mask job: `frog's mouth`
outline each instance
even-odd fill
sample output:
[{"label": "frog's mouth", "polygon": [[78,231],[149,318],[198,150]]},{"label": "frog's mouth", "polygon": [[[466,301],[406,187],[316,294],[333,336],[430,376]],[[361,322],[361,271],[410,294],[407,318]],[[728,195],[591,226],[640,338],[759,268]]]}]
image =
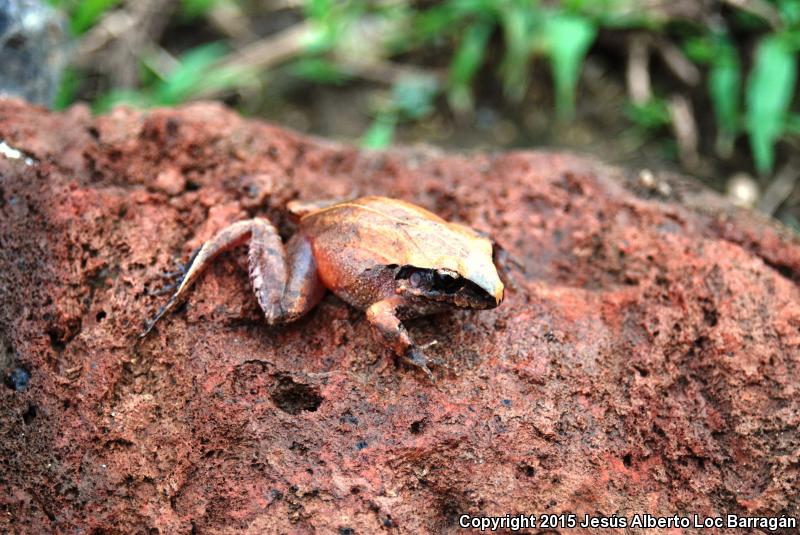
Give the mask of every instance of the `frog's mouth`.
[{"label": "frog's mouth", "polygon": [[503,290],[501,286],[498,293],[492,289],[493,293],[491,293],[485,288],[476,282],[463,278],[459,278],[457,282],[452,286],[446,289],[436,288],[436,293],[432,295],[433,299],[440,301],[450,302],[461,308],[478,309],[489,309],[497,307],[503,299]]},{"label": "frog's mouth", "polygon": [[495,308],[503,301],[504,295],[504,286],[496,272],[493,265],[491,269],[473,270],[473,273],[467,273],[468,277],[463,278],[466,282],[465,287],[471,297],[485,306],[474,306],[474,308]]},{"label": "frog's mouth", "polygon": [[456,305],[463,308],[484,309],[489,309],[497,307],[503,301],[503,289],[501,284],[499,290],[492,288],[489,290],[476,282],[471,281],[463,278],[463,285],[454,296],[453,300]]}]

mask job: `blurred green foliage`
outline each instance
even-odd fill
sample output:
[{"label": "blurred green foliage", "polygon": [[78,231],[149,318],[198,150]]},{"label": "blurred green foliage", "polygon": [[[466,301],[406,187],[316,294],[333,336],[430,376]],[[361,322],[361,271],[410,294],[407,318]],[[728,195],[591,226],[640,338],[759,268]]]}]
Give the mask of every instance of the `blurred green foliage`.
[{"label": "blurred green foliage", "polygon": [[181,0],[181,8],[182,14],[188,18],[200,17],[206,15],[214,6],[220,2],[220,0]]},{"label": "blurred green foliage", "polygon": [[[68,16],[70,31],[75,36],[80,36],[94,26],[106,12],[122,3],[124,0],[46,0],[49,4],[60,9]],[[180,7],[180,14],[189,18],[202,16],[223,0],[181,0]]]},{"label": "blurred green foliage", "polygon": [[784,131],[796,82],[796,51],[791,48],[785,35],[772,35],[762,40],[757,47],[754,65],[747,83],[747,112],[746,125],[757,170],[762,173],[770,172],[774,162],[774,145]]},{"label": "blurred green foliage", "polygon": [[[787,136],[800,136],[800,115],[793,111],[797,82],[797,62],[800,49],[800,0],[762,0],[769,14],[732,3],[713,27],[689,20],[673,20],[663,13],[639,8],[636,0],[444,0],[440,2],[345,0],[305,0],[298,15],[310,30],[302,46],[285,68],[293,75],[324,84],[344,84],[359,76],[362,66],[385,61],[412,67],[407,73],[390,79],[391,91],[370,110],[375,121],[361,139],[365,147],[382,148],[390,144],[399,122],[421,120],[445,103],[457,116],[473,112],[476,90],[489,80],[497,79],[509,103],[521,103],[528,90],[533,69],[541,62],[548,64],[557,119],[563,123],[574,117],[581,71],[587,54],[591,53],[600,32],[635,32],[656,34],[678,45],[690,60],[704,72],[703,86],[716,122],[716,152],[723,158],[731,156],[736,140],[743,135],[749,140],[755,169],[764,175],[773,171],[776,145]],[[219,44],[205,44],[183,53],[169,74],[157,74],[143,62],[140,88],[132,91],[113,90],[97,98],[94,107],[100,112],[119,102],[145,106],[172,105],[219,90],[247,86],[264,73],[221,69],[229,50]],[[96,24],[105,12],[116,7],[121,0],[49,0],[69,13],[72,32],[79,37]],[[671,120],[664,90],[656,84],[651,101],[628,106],[625,113],[632,123],[648,130],[666,129]],[[214,9],[238,0],[182,0],[180,14],[185,18],[206,16]],[[80,84],[80,73],[70,70],[56,105],[67,106]]]},{"label": "blurred green foliage", "polygon": [[70,30],[73,35],[79,36],[95,25],[104,13],[121,2],[121,0],[49,0],[49,3],[61,9],[68,15]]},{"label": "blurred green foliage", "polygon": [[120,104],[126,104],[139,107],[173,106],[202,96],[210,91],[242,86],[245,79],[241,73],[233,69],[219,67],[217,62],[227,54],[227,47],[220,43],[209,43],[189,50],[178,58],[177,66],[165,77],[158,77],[154,71],[151,75],[152,82],[144,89],[130,90],[114,90],[99,98],[94,104],[94,110],[99,113],[103,113]]}]

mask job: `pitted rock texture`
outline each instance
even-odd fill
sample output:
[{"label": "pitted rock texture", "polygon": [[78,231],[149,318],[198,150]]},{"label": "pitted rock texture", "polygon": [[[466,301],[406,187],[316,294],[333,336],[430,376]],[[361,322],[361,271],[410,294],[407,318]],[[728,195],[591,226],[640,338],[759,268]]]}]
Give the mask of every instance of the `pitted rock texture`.
[{"label": "pitted rock texture", "polygon": [[[456,533],[459,514],[728,514],[800,516],[800,391],[800,245],[788,232],[757,216],[730,208],[713,194],[675,177],[656,177],[670,186],[654,188],[631,171],[621,171],[589,159],[552,152],[452,155],[426,149],[368,153],[242,118],[219,105],[203,104],[144,113],[121,109],[96,119],[80,106],[56,115],[12,100],[0,102],[0,138],[21,157],[0,156],[0,360],[5,380],[0,393],[0,531],[83,533]],[[186,304],[139,342],[141,327],[167,299],[164,273],[175,271],[194,249],[227,223],[251,216],[269,217],[287,237],[294,229],[283,207],[287,201],[370,194],[399,197],[494,235],[526,268],[515,272],[518,287],[497,310],[460,311],[408,322],[417,342],[439,341],[429,352],[447,363],[435,371],[436,383],[402,366],[373,341],[363,314],[329,294],[306,318],[287,326],[266,327],[249,286],[244,248],[227,253],[199,281]]]}]

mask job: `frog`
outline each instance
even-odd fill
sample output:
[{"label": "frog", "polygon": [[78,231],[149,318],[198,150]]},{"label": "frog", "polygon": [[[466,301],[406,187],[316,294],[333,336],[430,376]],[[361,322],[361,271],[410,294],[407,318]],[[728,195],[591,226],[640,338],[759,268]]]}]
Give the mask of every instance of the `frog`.
[{"label": "frog", "polygon": [[291,201],[286,207],[297,223],[297,231],[284,243],[270,219],[257,217],[236,222],[222,229],[200,247],[188,264],[183,277],[167,303],[146,326],[141,336],[147,335],[157,322],[184,300],[189,289],[205,269],[222,253],[238,246],[248,244],[249,280],[268,325],[286,324],[301,318],[314,308],[328,291],[355,308],[364,311],[375,339],[406,363],[417,368],[433,379],[429,364],[442,362],[429,359],[425,350],[435,342],[423,346],[416,344],[403,324],[405,320],[455,309],[491,309],[500,305],[504,298],[508,269],[503,259],[504,250],[487,235],[461,223],[450,222],[419,206],[402,200],[379,196],[367,196],[349,200]]}]

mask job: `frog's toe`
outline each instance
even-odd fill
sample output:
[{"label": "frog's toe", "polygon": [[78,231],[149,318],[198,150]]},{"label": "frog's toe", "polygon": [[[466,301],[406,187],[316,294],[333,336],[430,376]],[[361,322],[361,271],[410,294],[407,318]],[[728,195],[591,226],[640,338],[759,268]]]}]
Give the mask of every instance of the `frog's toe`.
[{"label": "frog's toe", "polygon": [[441,361],[438,359],[429,360],[423,352],[419,348],[413,347],[407,351],[403,357],[404,362],[419,369],[425,373],[432,382],[436,381],[429,367],[429,363],[436,364]]},{"label": "frog's toe", "polygon": [[442,359],[438,357],[430,357],[428,360],[428,364],[431,366],[438,368],[445,368],[449,369],[450,368],[446,362]]}]

